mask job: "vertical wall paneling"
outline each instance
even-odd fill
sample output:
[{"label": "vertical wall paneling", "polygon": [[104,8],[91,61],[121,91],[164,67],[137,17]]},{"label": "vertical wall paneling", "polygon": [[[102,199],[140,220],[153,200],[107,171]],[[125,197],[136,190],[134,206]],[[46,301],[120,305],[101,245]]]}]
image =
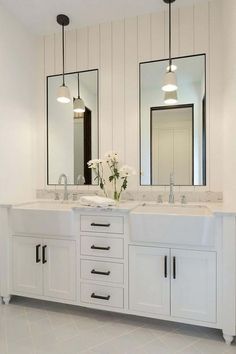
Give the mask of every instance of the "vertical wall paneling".
[{"label": "vertical wall paneling", "polygon": [[79,29],[77,30],[76,39],[77,40],[76,47],[76,63],[77,71],[82,71],[87,69],[88,67],[88,51],[89,53],[88,44],[89,46],[88,37],[88,29],[86,26],[85,28]]},{"label": "vertical wall paneling", "polygon": [[53,75],[55,71],[55,48],[54,35],[47,35],[49,36],[45,36],[45,45],[44,43],[45,50],[44,54],[45,72],[45,76],[49,75]]},{"label": "vertical wall paneling", "polygon": [[222,174],[218,171],[222,171],[223,151],[223,143],[222,138],[223,122],[222,118],[223,114],[222,109],[222,99],[223,95],[222,89],[223,85],[222,78],[222,68],[224,64],[221,59],[222,47],[221,49],[222,38],[221,40],[222,32],[222,28],[219,24],[221,23],[221,11],[220,6],[218,6],[219,1],[217,0],[209,3],[209,34],[208,57],[208,111],[209,135],[208,144],[210,157],[209,160],[209,179],[210,189],[214,191],[222,190]]},{"label": "vertical wall paneling", "polygon": [[72,72],[76,71],[76,56],[77,44],[76,42],[77,38],[76,34],[76,30],[71,30],[73,31],[66,31],[65,42],[65,71],[68,72]]},{"label": "vertical wall paneling", "polygon": [[99,25],[97,25],[89,28],[89,34],[88,32],[89,38],[88,37],[89,45],[89,60],[88,65],[89,69],[96,69],[99,67],[100,47],[100,32]]},{"label": "vertical wall paneling", "polygon": [[62,36],[61,32],[59,32],[54,34],[54,53],[55,59],[54,57],[55,67],[55,74],[61,74],[62,72]]},{"label": "vertical wall paneling", "polygon": [[100,88],[99,92],[100,100],[100,117],[99,123],[100,131],[99,129],[100,152],[100,156],[103,156],[105,152],[111,150],[113,145],[112,132],[112,73],[112,36],[111,23],[108,23],[100,25],[100,67],[99,76]]},{"label": "vertical wall paneling", "polygon": [[152,60],[151,59],[151,16],[149,15],[138,16],[138,58],[139,62]]},{"label": "vertical wall paneling", "polygon": [[125,153],[125,122],[124,95],[124,36],[124,21],[119,21],[113,22],[112,27],[112,80],[113,90],[112,88],[113,96],[112,100],[113,104],[113,149],[118,152],[122,161],[124,161]]},{"label": "vertical wall paneling", "polygon": [[194,10],[193,6],[190,6],[186,7],[181,7],[179,10],[179,40],[180,42],[179,47],[180,55],[188,55],[193,54],[194,50]]},{"label": "vertical wall paneling", "polygon": [[194,5],[194,52],[197,53],[203,53],[208,51],[209,45],[209,12],[208,10],[209,6],[208,2],[203,2],[205,3],[198,3]]},{"label": "vertical wall paneling", "polygon": [[[82,70],[99,68],[99,95],[100,131],[99,135],[100,155],[111,149],[117,150],[126,164],[134,165],[138,173],[139,166],[139,71],[139,62],[164,58],[168,56],[168,10],[163,7],[163,11],[149,15],[145,15],[111,23],[107,23],[70,31],[66,30],[66,71]],[[173,49],[173,56],[207,53],[207,135],[207,168],[208,184],[206,188],[195,187],[195,190],[221,190],[221,170],[222,156],[221,139],[222,125],[220,112],[221,84],[221,66],[219,42],[220,34],[220,13],[219,0],[214,1],[194,2],[194,5],[179,8],[178,4],[174,4],[172,17],[173,25],[172,39]],[[59,30],[55,35],[44,36],[44,76],[62,72],[61,45],[61,34]],[[131,188],[136,188],[139,184],[139,178],[138,174]]]},{"label": "vertical wall paneling", "polygon": [[151,59],[154,60],[163,59],[165,56],[165,31],[164,33],[165,25],[165,21],[164,12],[159,12],[161,13],[151,14]]},{"label": "vertical wall paneling", "polygon": [[[139,164],[139,116],[138,112],[139,96],[139,91],[138,74],[139,66],[137,60],[138,53],[137,30],[137,17],[125,20],[125,143],[125,163],[132,166],[136,169],[138,176]],[[135,190],[138,186],[137,178],[133,178],[130,182],[130,188]]]}]

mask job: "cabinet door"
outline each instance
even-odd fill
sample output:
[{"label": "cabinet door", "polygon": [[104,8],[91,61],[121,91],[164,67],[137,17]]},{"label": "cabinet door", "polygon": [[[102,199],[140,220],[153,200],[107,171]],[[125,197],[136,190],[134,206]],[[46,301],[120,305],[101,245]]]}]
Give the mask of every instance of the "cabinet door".
[{"label": "cabinet door", "polygon": [[135,246],[130,246],[129,251],[129,282],[130,286],[129,293],[129,301],[130,309],[142,312],[155,314],[168,315],[170,314],[170,283],[169,268],[168,264],[169,260],[169,249],[162,248]]},{"label": "cabinet door", "polygon": [[172,316],[208,322],[216,322],[216,253],[214,252],[183,250],[171,250],[172,268],[171,295],[171,308]]},{"label": "cabinet door", "polygon": [[23,293],[28,294],[33,294],[42,295],[42,274],[41,251],[41,239],[34,238],[30,237],[13,237],[12,265],[12,276],[13,282],[12,286],[14,291]]},{"label": "cabinet door", "polygon": [[67,241],[59,240],[45,239],[42,252],[43,254],[44,289],[44,295],[50,297],[67,300],[75,300],[76,286],[76,246],[75,241]]}]

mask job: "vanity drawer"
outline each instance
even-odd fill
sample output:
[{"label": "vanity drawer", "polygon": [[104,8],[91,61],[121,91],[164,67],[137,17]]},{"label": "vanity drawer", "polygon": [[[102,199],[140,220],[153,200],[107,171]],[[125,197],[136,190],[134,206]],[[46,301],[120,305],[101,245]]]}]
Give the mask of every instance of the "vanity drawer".
[{"label": "vanity drawer", "polygon": [[82,215],[80,221],[80,230],[83,232],[87,232],[106,233],[123,234],[124,232],[124,220],[122,216],[109,216],[87,215],[89,216]]},{"label": "vanity drawer", "polygon": [[82,255],[107,257],[116,258],[123,258],[124,250],[123,243],[123,239],[110,238],[100,237],[85,236],[81,236],[81,253]]},{"label": "vanity drawer", "polygon": [[101,286],[96,284],[82,283],[81,286],[81,302],[92,304],[121,308],[123,308],[124,304],[124,301],[123,288],[114,288],[107,286]]},{"label": "vanity drawer", "polygon": [[109,262],[95,261],[85,260],[81,260],[81,278],[85,280],[90,280],[115,283],[121,283],[121,285],[124,281],[124,269],[123,264],[113,263]]}]

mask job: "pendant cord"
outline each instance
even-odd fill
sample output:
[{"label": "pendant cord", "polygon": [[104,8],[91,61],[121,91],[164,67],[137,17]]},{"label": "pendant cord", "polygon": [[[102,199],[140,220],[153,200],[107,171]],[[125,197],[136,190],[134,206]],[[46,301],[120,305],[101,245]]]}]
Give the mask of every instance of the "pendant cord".
[{"label": "pendant cord", "polygon": [[172,27],[171,22],[172,24],[171,11],[171,0],[169,3],[169,72],[173,71],[172,70],[172,55],[171,51],[172,45]]},{"label": "pendant cord", "polygon": [[62,52],[63,68],[63,86],[65,86],[65,73],[64,69],[65,63],[65,50],[64,45],[65,41],[64,30],[64,25],[62,25]]},{"label": "pendant cord", "polygon": [[78,98],[80,98],[80,90],[79,77],[79,72],[78,74]]}]

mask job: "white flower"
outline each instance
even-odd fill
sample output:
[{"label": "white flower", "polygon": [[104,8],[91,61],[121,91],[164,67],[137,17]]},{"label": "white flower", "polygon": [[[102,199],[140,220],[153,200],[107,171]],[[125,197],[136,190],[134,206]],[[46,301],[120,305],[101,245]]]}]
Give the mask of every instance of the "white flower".
[{"label": "white flower", "polygon": [[104,161],[101,159],[95,159],[91,160],[87,162],[88,168],[95,169],[99,166],[98,165],[103,163]]},{"label": "white flower", "polygon": [[120,168],[119,173],[121,178],[124,178],[129,177],[133,175],[136,175],[136,171],[130,166],[126,165],[124,165]]},{"label": "white flower", "polygon": [[118,162],[119,160],[119,158],[118,153],[117,153],[113,151],[110,151],[106,153],[105,156],[106,161],[109,162],[109,161]]}]

